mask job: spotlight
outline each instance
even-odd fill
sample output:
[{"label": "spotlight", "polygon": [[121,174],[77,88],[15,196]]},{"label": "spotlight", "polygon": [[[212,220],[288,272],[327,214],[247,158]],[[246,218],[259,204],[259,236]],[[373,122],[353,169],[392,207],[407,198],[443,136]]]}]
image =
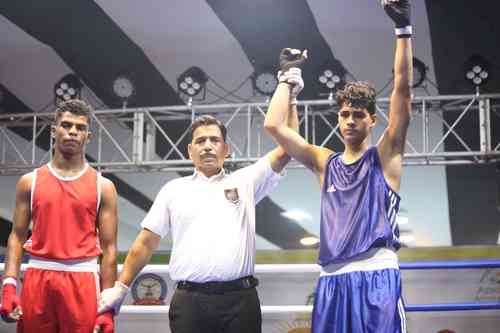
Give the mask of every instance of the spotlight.
[{"label": "spotlight", "polygon": [[186,96],[190,97],[194,97],[203,92],[203,99],[205,96],[205,88],[208,78],[204,71],[198,67],[194,66],[189,68],[180,75],[177,80],[177,84],[178,92]]},{"label": "spotlight", "polygon": [[345,74],[346,74],[345,70],[337,65],[327,64],[322,66],[318,72],[317,77],[317,81],[320,87],[320,95],[329,94],[337,90],[342,88],[345,84]]},{"label": "spotlight", "polygon": [[118,97],[123,100],[127,100],[134,94],[135,90],[134,85],[130,79],[128,77],[124,76],[118,76],[113,82],[113,91],[117,97]]},{"label": "spotlight", "polygon": [[490,65],[488,61],[482,57],[478,55],[472,55],[465,63],[465,77],[467,81],[471,83],[476,87],[478,87],[486,83],[490,75]]},{"label": "spotlight", "polygon": [[417,58],[415,56],[413,59],[413,77],[412,88],[416,88],[422,85],[422,84],[426,79],[428,67],[425,65],[426,64]]},{"label": "spotlight", "polygon": [[320,241],[317,237],[313,236],[308,236],[300,239],[300,243],[304,246],[308,247],[311,246],[318,246]]},{"label": "spotlight", "polygon": [[307,220],[311,220],[313,219],[311,215],[307,212],[299,209],[291,209],[293,210],[289,210],[281,212],[280,215],[292,220],[298,221],[299,222]]},{"label": "spotlight", "polygon": [[81,90],[83,85],[79,78],[74,74],[67,74],[58,81],[54,86],[55,104],[72,99],[77,99],[81,97]]},{"label": "spotlight", "polygon": [[252,76],[252,84],[254,92],[258,93],[265,96],[271,96],[274,92],[278,84],[278,81],[275,74],[271,69],[267,68],[261,68],[263,69],[256,70]]}]

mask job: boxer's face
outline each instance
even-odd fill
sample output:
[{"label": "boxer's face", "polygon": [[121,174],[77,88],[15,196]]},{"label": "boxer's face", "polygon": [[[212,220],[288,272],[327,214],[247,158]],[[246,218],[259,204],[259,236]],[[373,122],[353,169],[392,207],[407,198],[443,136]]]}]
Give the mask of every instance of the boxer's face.
[{"label": "boxer's face", "polygon": [[366,139],[372,129],[375,125],[376,117],[375,115],[370,115],[366,108],[355,108],[349,105],[344,104],[339,111],[338,116],[340,131],[346,143],[346,144],[359,145]]},{"label": "boxer's face", "polygon": [[217,125],[199,126],[194,132],[192,141],[188,146],[189,156],[197,170],[201,172],[206,176],[209,177],[218,173],[223,166],[224,161],[229,152],[229,145],[225,143],[221,131]]},{"label": "boxer's face", "polygon": [[88,118],[85,116],[73,114],[69,112],[65,112],[60,115],[51,129],[52,131],[52,136],[55,141],[55,146],[62,154],[77,154],[82,153],[85,145],[88,141],[90,135]]}]

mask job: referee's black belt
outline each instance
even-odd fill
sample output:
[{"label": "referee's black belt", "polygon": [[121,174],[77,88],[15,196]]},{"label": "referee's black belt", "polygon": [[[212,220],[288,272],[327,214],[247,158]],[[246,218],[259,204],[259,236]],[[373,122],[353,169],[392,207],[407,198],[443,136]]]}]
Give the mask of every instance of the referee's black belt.
[{"label": "referee's black belt", "polygon": [[258,285],[258,280],[252,276],[247,276],[235,280],[227,281],[213,281],[201,283],[186,281],[177,281],[177,288],[184,290],[203,292],[209,294],[220,294],[228,292],[236,291],[253,288]]}]

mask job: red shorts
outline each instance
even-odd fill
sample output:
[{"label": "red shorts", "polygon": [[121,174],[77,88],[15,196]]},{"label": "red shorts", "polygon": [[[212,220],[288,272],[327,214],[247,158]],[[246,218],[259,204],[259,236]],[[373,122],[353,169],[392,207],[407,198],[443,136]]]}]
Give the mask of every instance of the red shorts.
[{"label": "red shorts", "polygon": [[99,283],[98,274],[94,272],[82,272],[49,270],[36,268],[28,268],[25,274],[21,294],[22,318],[18,323],[18,332],[23,333],[92,333],[97,313],[97,305],[99,290]]}]

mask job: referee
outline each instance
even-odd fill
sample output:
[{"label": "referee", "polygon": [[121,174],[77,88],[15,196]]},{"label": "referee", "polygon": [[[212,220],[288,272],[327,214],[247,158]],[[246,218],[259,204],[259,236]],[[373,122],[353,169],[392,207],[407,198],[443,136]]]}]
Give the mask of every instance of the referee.
[{"label": "referee", "polygon": [[[255,261],[255,205],[276,186],[283,169],[290,159],[281,147],[276,148],[253,164],[229,174],[223,168],[225,158],[229,153],[229,146],[226,142],[226,127],[212,116],[201,116],[191,124],[191,142],[188,146],[189,156],[196,168],[192,175],[169,181],[159,192],[149,212],[141,223],[142,229],[127,255],[121,275],[113,288],[105,289],[101,294],[99,312],[113,309],[116,315],[134,278],[149,261],[161,238],[171,232],[173,243],[170,262],[170,277],[178,284],[169,307],[170,330],[174,333],[217,332],[251,333],[260,332],[262,322],[260,304],[256,288],[258,281],[253,277]],[[291,114],[288,123],[291,128],[298,129],[295,105],[290,104]]]}]

